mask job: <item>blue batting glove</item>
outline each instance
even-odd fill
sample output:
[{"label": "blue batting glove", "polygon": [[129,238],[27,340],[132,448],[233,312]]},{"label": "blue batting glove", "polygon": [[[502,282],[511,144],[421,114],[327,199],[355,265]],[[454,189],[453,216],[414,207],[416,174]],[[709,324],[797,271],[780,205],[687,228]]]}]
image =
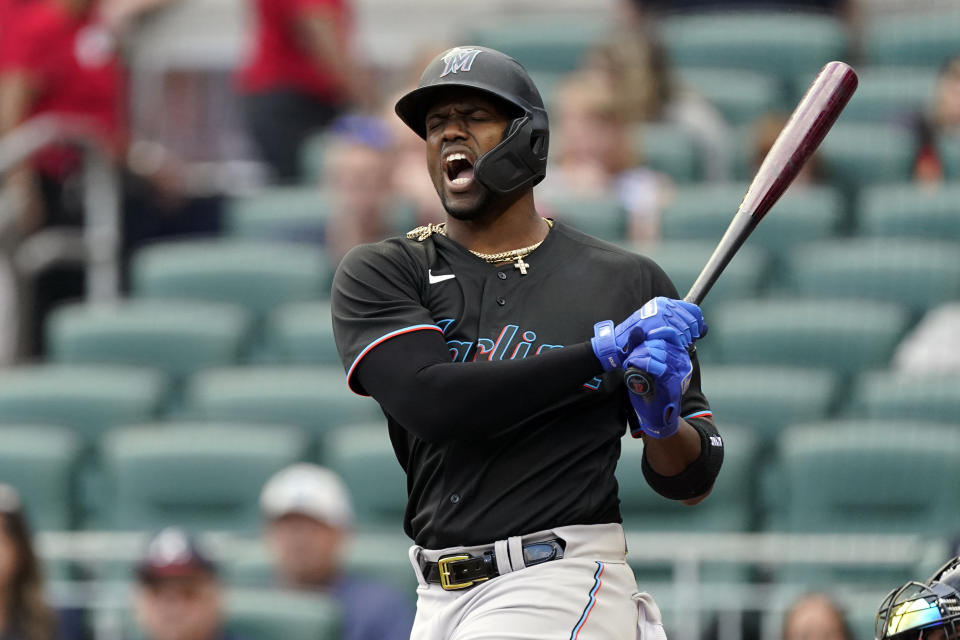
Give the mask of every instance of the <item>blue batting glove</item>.
[{"label": "blue batting glove", "polygon": [[[639,422],[639,431],[655,438],[667,438],[678,431],[682,397],[688,388],[693,369],[691,359],[685,347],[663,339],[648,339],[632,350],[623,363],[624,368],[635,367],[648,373],[653,382],[653,392],[645,396],[629,393],[630,400]],[[639,433],[635,431],[632,435],[638,437]]]},{"label": "blue batting glove", "polygon": [[600,361],[605,371],[623,367],[623,361],[631,351],[646,339],[661,339],[686,348],[705,335],[708,328],[697,305],[681,300],[672,299],[660,296],[652,299],[623,322],[614,327],[612,320],[597,323],[594,328],[595,335],[591,342],[595,355]]},{"label": "blue batting glove", "polygon": [[686,348],[705,335],[708,329],[700,309],[697,305],[681,300],[659,296],[650,300],[614,329],[616,344],[624,354],[628,354],[645,339],[662,339]]}]

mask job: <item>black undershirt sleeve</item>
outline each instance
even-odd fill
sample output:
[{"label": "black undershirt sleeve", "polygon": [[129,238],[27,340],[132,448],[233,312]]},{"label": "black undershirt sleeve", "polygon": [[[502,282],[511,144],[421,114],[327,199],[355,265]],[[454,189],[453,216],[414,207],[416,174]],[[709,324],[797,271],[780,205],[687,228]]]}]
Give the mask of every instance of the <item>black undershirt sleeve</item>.
[{"label": "black undershirt sleeve", "polygon": [[499,434],[578,391],[582,384],[603,371],[588,342],[553,350],[525,359],[453,363],[442,335],[434,331],[418,331],[394,337],[378,345],[363,357],[354,374],[364,389],[377,400],[386,412],[417,437],[430,442],[486,439]]}]

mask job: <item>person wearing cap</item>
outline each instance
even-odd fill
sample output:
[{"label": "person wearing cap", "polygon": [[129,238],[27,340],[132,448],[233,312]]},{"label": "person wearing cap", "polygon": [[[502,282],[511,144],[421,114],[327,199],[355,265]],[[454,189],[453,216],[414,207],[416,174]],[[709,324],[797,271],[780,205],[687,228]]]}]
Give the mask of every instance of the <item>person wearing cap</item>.
[{"label": "person wearing cap", "polygon": [[194,538],[179,528],[169,527],[159,532],[151,539],[141,560],[136,568],[137,588],[134,607],[138,626],[147,640],[240,640],[224,630],[225,619],[222,589],[215,564],[200,547]]},{"label": "person wearing cap", "polygon": [[628,561],[615,471],[626,432],[643,441],[642,472],[648,486],[667,498],[693,506],[709,495],[723,460],[723,442],[702,389],[694,343],[708,331],[699,307],[683,300],[665,272],[651,259],[586,234],[566,222],[540,215],[533,190],[547,175],[549,127],[542,96],[519,61],[486,46],[462,45],[443,52],[428,64],[417,87],[398,100],[395,114],[423,140],[425,166],[446,213],[444,222],[417,227],[403,236],[353,248],[342,260],[334,277],[331,300],[334,336],[350,389],[381,404],[396,457],[406,474],[407,504],[402,526],[413,542],[409,559],[419,585],[413,637],[419,640],[556,640],[636,640],[639,630],[646,640],[664,635],[660,613],[651,596],[640,591]]},{"label": "person wearing cap", "polygon": [[281,470],[267,481],[261,493],[260,505],[264,520],[264,537],[273,559],[276,583],[281,588],[325,593],[333,597],[341,607],[342,617],[341,640],[407,640],[410,636],[414,612],[409,599],[386,585],[358,578],[347,573],[341,563],[343,551],[353,530],[353,509],[347,489],[340,477],[328,469],[308,463],[298,463]]}]

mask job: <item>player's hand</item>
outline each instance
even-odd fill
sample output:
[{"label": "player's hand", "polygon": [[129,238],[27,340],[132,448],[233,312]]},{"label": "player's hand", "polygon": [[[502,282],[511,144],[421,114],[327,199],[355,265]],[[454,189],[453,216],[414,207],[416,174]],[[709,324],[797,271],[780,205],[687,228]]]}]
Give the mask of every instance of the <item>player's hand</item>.
[{"label": "player's hand", "polygon": [[624,359],[636,347],[646,339],[659,339],[687,348],[706,334],[708,329],[698,305],[681,300],[672,299],[660,296],[650,300],[627,319],[615,327],[610,320],[595,324],[595,335],[591,342],[595,354],[601,362],[605,371],[623,366]]},{"label": "player's hand", "polygon": [[653,380],[653,392],[644,396],[631,393],[628,396],[638,418],[640,431],[654,438],[666,438],[676,433],[679,427],[679,422],[682,396],[688,388],[693,369],[691,359],[685,347],[672,341],[661,339],[648,339],[632,350],[624,362],[624,367],[634,367],[647,373]]}]

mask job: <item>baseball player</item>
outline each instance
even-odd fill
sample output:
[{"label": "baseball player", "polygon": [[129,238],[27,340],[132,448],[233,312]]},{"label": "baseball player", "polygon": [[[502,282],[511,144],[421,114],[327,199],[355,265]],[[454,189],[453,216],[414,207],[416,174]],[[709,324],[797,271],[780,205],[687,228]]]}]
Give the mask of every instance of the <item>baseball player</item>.
[{"label": "baseball player", "polygon": [[925,582],[912,581],[890,592],[881,604],[876,620],[875,635],[876,640],[960,640],[960,557],[954,557],[940,568]]},{"label": "baseball player", "polygon": [[[625,428],[644,441],[643,471],[650,486],[669,498],[695,503],[709,493],[722,461],[722,444],[700,385],[699,367],[690,349],[707,328],[697,306],[679,301],[671,281],[655,263],[537,214],[532,188],[545,176],[549,131],[541,97],[521,64],[496,50],[472,46],[449,49],[429,63],[418,86],[395,105],[399,117],[426,141],[427,169],[447,213],[445,223],[416,228],[405,236],[351,249],[336,271],[332,295],[335,337],[352,391],[373,396],[383,407],[396,456],[407,475],[408,502],[403,527],[415,543],[409,555],[419,581],[417,614],[412,635],[416,640],[588,639],[623,640],[664,635],[655,603],[638,588],[626,554],[614,473]],[[622,370],[630,365],[649,372],[656,391],[645,398],[626,392]]]}]

